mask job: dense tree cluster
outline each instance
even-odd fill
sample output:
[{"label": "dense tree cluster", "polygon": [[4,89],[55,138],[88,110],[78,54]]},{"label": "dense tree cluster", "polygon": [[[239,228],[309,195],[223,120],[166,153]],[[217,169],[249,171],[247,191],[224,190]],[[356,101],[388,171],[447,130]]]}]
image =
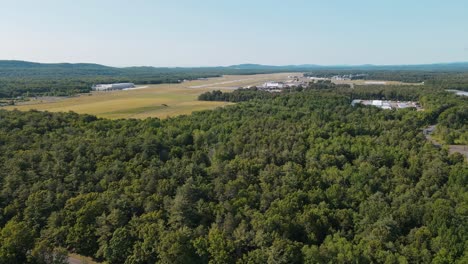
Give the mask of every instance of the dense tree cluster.
[{"label": "dense tree cluster", "polygon": [[225,92],[218,90],[210,91],[203,93],[199,95],[198,100],[205,101],[217,101],[238,102],[242,102],[257,99],[271,99],[281,95],[292,93],[301,92],[305,90],[319,90],[342,89],[339,91],[345,95],[344,91],[349,91],[349,85],[337,85],[329,81],[320,81],[318,82],[310,82],[304,88],[302,85],[282,88],[281,91],[273,91],[263,90],[256,87],[246,88],[240,88],[233,91]]},{"label": "dense tree cluster", "polygon": [[429,110],[428,116],[433,124],[437,124],[434,136],[440,141],[447,144],[457,144],[468,145],[468,98],[461,96],[455,96],[454,94],[446,92],[433,90],[430,94],[425,91],[421,92],[420,100]]},{"label": "dense tree cluster", "polygon": [[466,91],[468,91],[468,74],[466,71],[464,72],[448,74],[433,74],[433,78],[428,78],[427,84],[430,85],[440,88],[447,89],[456,89]]},{"label": "dense tree cluster", "polygon": [[236,102],[240,102],[247,101],[255,99],[265,99],[272,98],[279,95],[277,93],[273,93],[266,91],[259,90],[256,86],[251,88],[240,88],[235,90],[231,92],[223,92],[219,90],[210,91],[203,93],[199,95],[198,99],[202,101],[219,101]]},{"label": "dense tree cluster", "polygon": [[16,76],[12,77],[0,77],[0,98],[8,98],[38,96],[68,96],[80,93],[91,92],[92,85],[102,83],[108,83],[131,82],[137,84],[149,84],[176,83],[185,79],[190,80],[202,77],[215,77],[220,75],[212,73],[191,73],[193,72],[180,73],[176,72],[172,73],[161,73],[155,72],[151,74],[141,73],[143,74],[133,74],[128,72],[124,74],[114,75],[97,75],[93,73],[89,75],[80,77],[71,77],[67,74],[63,76],[59,75],[49,78],[29,76],[25,76],[20,73]]},{"label": "dense tree cluster", "polygon": [[300,92],[284,93],[264,99],[259,98],[222,108],[164,120],[109,120],[71,113],[0,111],[0,263],[60,263],[64,249],[111,263],[427,263],[461,263],[468,258],[466,244],[468,238],[467,207],[468,166],[461,155],[451,155],[426,141],[421,129],[437,118],[451,120],[451,113],[440,115],[452,107],[462,107],[466,101],[429,94],[423,100],[431,110],[422,112],[409,109],[388,111],[370,107],[350,106],[350,97],[336,89],[306,89]]},{"label": "dense tree cluster", "polygon": [[468,145],[468,106],[463,106],[453,107],[442,113],[439,117],[439,121],[436,132],[441,138],[445,142],[449,144],[461,144]]},{"label": "dense tree cluster", "polygon": [[218,90],[204,93],[199,96],[198,100],[211,101],[219,101],[240,102],[258,99],[265,99],[287,94],[305,91],[318,90],[325,90],[348,97],[350,102],[354,99],[381,100],[412,101],[420,101],[426,109],[427,114],[426,119],[431,124],[438,124],[435,135],[441,142],[448,144],[460,144],[464,145],[468,144],[468,106],[466,98],[454,95],[437,86],[429,85],[420,86],[410,85],[355,85],[351,90],[349,85],[337,85],[329,81],[319,81],[317,82],[311,82],[305,87],[300,86],[298,87],[286,88],[279,92],[269,92],[256,89],[258,88],[240,89],[230,92],[223,92]]},{"label": "dense tree cluster", "polygon": [[408,101],[418,101],[420,97],[423,93],[428,91],[433,92],[433,91],[427,88],[423,89],[421,86],[407,85],[394,85],[396,86],[388,85],[355,85],[353,89],[341,89],[340,92],[347,94],[353,99],[383,100]]}]

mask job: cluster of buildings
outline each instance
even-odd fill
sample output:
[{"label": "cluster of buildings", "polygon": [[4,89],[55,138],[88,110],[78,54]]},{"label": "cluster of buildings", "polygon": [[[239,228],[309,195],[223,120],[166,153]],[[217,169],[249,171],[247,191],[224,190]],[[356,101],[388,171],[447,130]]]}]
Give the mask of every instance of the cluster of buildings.
[{"label": "cluster of buildings", "polygon": [[351,105],[354,106],[357,104],[360,104],[370,106],[374,106],[382,109],[386,109],[388,110],[393,109],[397,109],[412,108],[421,109],[421,107],[417,102],[407,101],[399,101],[379,100],[366,100],[356,99],[352,101]]},{"label": "cluster of buildings", "polygon": [[116,83],[112,84],[97,84],[92,86],[92,90],[97,91],[105,91],[118,90],[122,90],[135,87],[134,83]]},{"label": "cluster of buildings", "polygon": [[315,82],[316,81],[323,81],[330,80],[330,78],[320,77],[308,77],[309,79]]},{"label": "cluster of buildings", "polygon": [[344,81],[349,80],[364,79],[369,74],[346,74],[344,75],[337,75],[330,77],[319,77],[311,76],[307,77],[311,80],[316,81],[328,81],[326,80],[333,81]]},{"label": "cluster of buildings", "polygon": [[285,87],[285,83],[281,82],[266,82],[260,87],[259,88],[268,90],[269,89],[283,89]]},{"label": "cluster of buildings", "polygon": [[331,77],[331,80],[351,80],[362,79],[368,75],[369,74],[350,74],[346,75],[338,75]]},{"label": "cluster of buildings", "polygon": [[275,82],[273,81],[265,82],[262,86],[258,87],[259,89],[271,91],[280,91],[285,88],[288,88],[302,86],[306,86],[307,84],[306,82],[300,81],[296,79],[297,80],[291,80],[284,82]]}]

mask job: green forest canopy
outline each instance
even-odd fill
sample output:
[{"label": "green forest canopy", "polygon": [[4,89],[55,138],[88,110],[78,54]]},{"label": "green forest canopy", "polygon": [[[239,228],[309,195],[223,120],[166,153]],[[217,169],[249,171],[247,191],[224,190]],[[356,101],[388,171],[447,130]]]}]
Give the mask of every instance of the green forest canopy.
[{"label": "green forest canopy", "polygon": [[[353,91],[340,87],[310,87],[270,96],[249,90],[232,98],[243,102],[227,107],[164,120],[152,118],[141,120],[109,120],[72,113],[0,111],[0,263],[60,263],[60,258],[67,250],[112,263],[428,263],[461,263],[468,258],[467,202],[468,166],[460,154],[449,155],[445,149],[438,149],[425,139],[421,129],[427,125],[449,119],[445,124],[455,131],[461,131],[467,119],[451,118],[468,107],[465,99],[432,87],[356,87]],[[426,110],[405,109],[396,111],[350,105],[351,97],[369,94],[418,99]]]}]

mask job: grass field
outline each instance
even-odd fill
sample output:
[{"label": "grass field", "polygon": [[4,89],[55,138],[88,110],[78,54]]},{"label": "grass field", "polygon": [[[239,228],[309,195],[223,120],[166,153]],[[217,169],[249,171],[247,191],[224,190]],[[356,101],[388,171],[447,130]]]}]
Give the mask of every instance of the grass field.
[{"label": "grass field", "polygon": [[194,111],[218,108],[230,104],[225,102],[209,102],[197,100],[198,95],[204,92],[212,90],[230,90],[242,86],[259,85],[267,81],[281,81],[287,79],[287,75],[296,75],[299,73],[279,73],[277,74],[239,75],[232,75],[204,80],[189,81],[177,84],[170,84],[150,85],[146,88],[123,91],[95,92],[88,94],[84,94],[74,97],[62,99],[56,99],[52,100],[43,98],[39,98],[20,105],[10,106],[4,108],[9,110],[16,109],[23,111],[34,109],[41,111],[60,112],[66,112],[70,111],[91,114],[101,117],[113,119],[124,118],[137,118],[156,117],[163,118],[192,113]]}]

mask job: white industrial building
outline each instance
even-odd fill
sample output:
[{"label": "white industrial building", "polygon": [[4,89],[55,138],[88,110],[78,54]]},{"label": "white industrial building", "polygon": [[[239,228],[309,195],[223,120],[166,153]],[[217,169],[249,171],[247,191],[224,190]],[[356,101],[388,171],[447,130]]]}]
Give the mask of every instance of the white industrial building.
[{"label": "white industrial building", "polygon": [[317,81],[321,81],[330,80],[330,78],[318,77],[309,77],[310,80]]},{"label": "white industrial building", "polygon": [[267,82],[263,84],[262,88],[265,89],[283,89],[285,87],[284,83],[280,82]]},{"label": "white industrial building", "polygon": [[401,101],[379,100],[369,100],[353,99],[351,103],[352,106],[356,106],[354,105],[359,104],[370,106],[374,106],[379,108],[388,110],[393,109],[398,109],[411,108],[422,109],[418,103],[417,102],[407,101]]},{"label": "white industrial building", "polygon": [[96,91],[104,91],[117,90],[121,90],[129,88],[133,88],[136,86],[132,83],[116,83],[112,84],[97,84],[92,86],[92,89]]},{"label": "white industrial building", "polygon": [[383,103],[382,100],[372,100],[371,104],[374,106],[381,107]]}]

